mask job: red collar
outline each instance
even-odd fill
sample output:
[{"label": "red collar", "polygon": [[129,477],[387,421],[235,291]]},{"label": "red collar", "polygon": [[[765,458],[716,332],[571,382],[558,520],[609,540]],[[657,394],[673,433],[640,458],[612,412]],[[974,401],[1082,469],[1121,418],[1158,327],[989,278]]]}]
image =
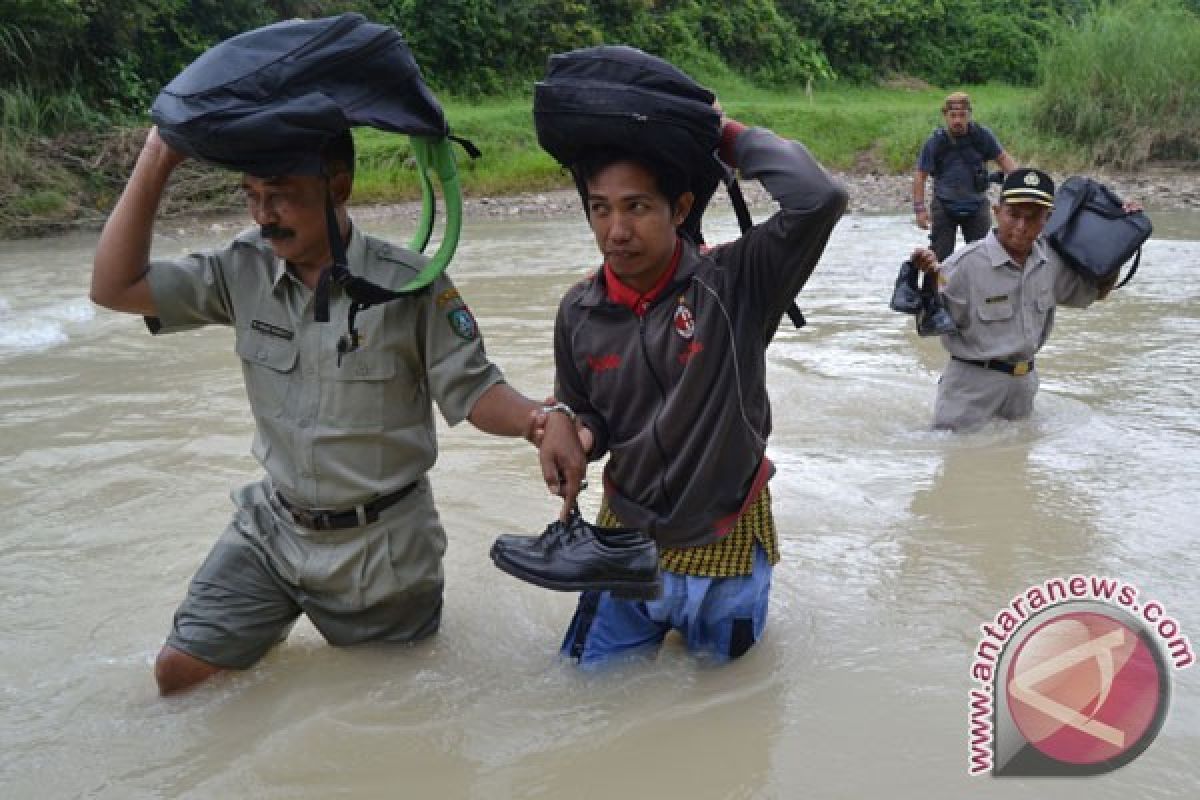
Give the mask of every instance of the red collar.
[{"label": "red collar", "polygon": [[667,268],[653,286],[644,293],[640,293],[621,282],[606,261],[603,267],[607,297],[611,301],[631,309],[638,317],[643,316],[650,305],[661,295],[676,273],[682,252],[682,243],[677,239],[673,255]]}]

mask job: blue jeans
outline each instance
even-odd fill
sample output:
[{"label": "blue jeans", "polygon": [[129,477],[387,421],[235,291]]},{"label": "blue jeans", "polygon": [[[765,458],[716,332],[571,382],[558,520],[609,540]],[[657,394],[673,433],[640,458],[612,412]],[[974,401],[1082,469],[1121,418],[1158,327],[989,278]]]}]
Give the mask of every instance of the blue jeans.
[{"label": "blue jeans", "polygon": [[663,571],[663,595],[653,602],[616,599],[608,592],[591,591],[583,592],[561,648],[562,655],[576,660],[582,668],[599,666],[620,656],[657,651],[669,630],[678,630],[683,636],[689,651],[720,663],[740,657],[757,642],[765,628],[772,571],[764,550],[756,543],[753,568],[751,575],[718,578],[694,576]]}]

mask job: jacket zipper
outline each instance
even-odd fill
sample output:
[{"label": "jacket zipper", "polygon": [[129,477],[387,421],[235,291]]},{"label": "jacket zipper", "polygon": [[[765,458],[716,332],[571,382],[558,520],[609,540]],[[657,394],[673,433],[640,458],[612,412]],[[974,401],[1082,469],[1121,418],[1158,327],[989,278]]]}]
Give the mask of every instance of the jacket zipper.
[{"label": "jacket zipper", "polygon": [[660,394],[660,404],[651,422],[651,431],[663,465],[659,478],[660,491],[667,503],[668,507],[674,507],[674,503],[666,486],[667,467],[669,463],[665,449],[659,435],[658,422],[662,412],[662,407],[666,399],[666,391],[651,361],[646,340],[645,321],[645,316],[641,316],[638,323],[640,343],[645,364]]}]

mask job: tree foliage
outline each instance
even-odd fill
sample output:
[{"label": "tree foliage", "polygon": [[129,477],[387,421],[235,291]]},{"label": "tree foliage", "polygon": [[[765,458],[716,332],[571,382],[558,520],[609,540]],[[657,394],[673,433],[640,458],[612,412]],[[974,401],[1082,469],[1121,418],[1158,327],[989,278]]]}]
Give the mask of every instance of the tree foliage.
[{"label": "tree foliage", "polygon": [[[285,18],[322,16],[352,9],[403,31],[428,79],[437,90],[468,96],[523,91],[540,75],[550,53],[601,43],[628,43],[667,58],[698,77],[732,71],[762,86],[781,88],[834,77],[867,82],[900,73],[941,85],[994,80],[1028,85],[1037,79],[1037,56],[1062,20],[1077,20],[1094,9],[1097,0],[1031,0],[999,6],[989,0],[593,0],[209,0],[0,0],[0,90],[18,88],[40,94],[75,92],[95,108],[141,113],[164,84],[207,47],[236,33]],[[1178,0],[1195,13],[1200,0]]]}]

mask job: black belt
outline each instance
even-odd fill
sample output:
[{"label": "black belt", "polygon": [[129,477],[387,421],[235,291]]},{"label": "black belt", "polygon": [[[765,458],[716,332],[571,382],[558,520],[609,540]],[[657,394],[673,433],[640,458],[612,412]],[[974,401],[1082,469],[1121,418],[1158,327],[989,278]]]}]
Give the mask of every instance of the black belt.
[{"label": "black belt", "polygon": [[275,493],[279,502],[297,524],[313,530],[331,530],[352,528],[370,524],[378,519],[380,512],[392,506],[411,492],[418,485],[416,480],[396,491],[379,497],[365,504],[346,510],[318,509],[306,509],[289,502],[279,491]]},{"label": "black belt", "polygon": [[993,359],[987,360],[974,360],[952,356],[953,360],[1019,377],[1027,374],[1034,369],[1034,360],[1011,362]]}]

